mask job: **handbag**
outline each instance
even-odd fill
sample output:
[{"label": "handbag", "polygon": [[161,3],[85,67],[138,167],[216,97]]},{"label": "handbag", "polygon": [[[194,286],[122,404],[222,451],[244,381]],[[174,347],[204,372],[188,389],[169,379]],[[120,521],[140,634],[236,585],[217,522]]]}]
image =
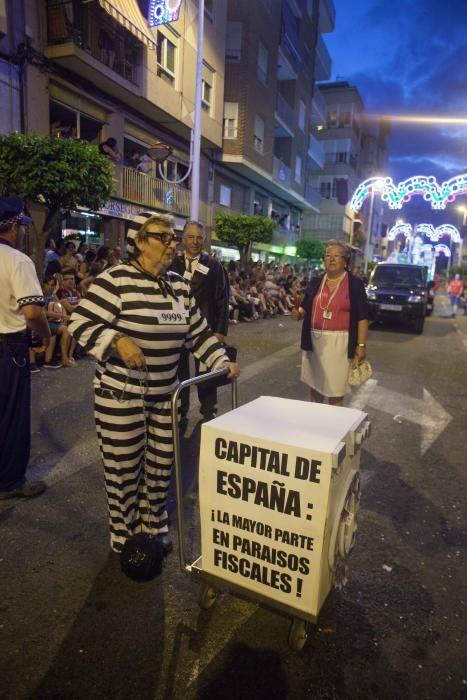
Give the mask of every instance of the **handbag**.
[{"label": "handbag", "polygon": [[372,369],[370,364],[368,360],[364,360],[360,363],[354,364],[352,363],[349,370],[348,383],[352,386],[359,386],[369,379],[372,375]]}]

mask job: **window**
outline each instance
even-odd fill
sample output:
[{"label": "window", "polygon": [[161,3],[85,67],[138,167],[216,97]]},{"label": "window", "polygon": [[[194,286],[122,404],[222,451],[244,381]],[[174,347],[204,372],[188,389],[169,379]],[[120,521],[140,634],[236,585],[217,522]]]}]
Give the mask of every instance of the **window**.
[{"label": "window", "polygon": [[103,125],[101,121],[87,115],[64,105],[54,100],[50,100],[50,136],[58,138],[78,138],[99,145],[101,130]]},{"label": "window", "polygon": [[262,154],[264,151],[264,121],[256,114],[254,124],[254,147],[257,152]]},{"label": "window", "polygon": [[239,22],[227,22],[226,43],[226,51],[225,56],[226,62],[239,62],[241,54],[242,34],[242,24]]},{"label": "window", "polygon": [[224,130],[223,134],[225,139],[236,139],[238,132],[238,103],[226,102],[224,105]]},{"label": "window", "polygon": [[329,111],[331,112],[327,112],[326,123],[326,124],[328,128],[332,128],[337,127],[337,111]]},{"label": "window", "polygon": [[229,186],[221,183],[220,188],[219,199],[219,203],[223,206],[231,208],[231,202],[232,188]]},{"label": "window", "polygon": [[303,131],[305,131],[306,111],[306,107],[305,103],[301,100],[300,99],[299,106],[299,113],[298,122],[299,128]]},{"label": "window", "polygon": [[207,19],[212,23],[214,19],[213,0],[205,0],[204,7],[204,14]]},{"label": "window", "polygon": [[339,116],[339,127],[344,127],[351,126],[351,112],[349,111],[340,111]]},{"label": "window", "polygon": [[157,39],[157,75],[171,84],[175,84],[175,66],[176,46],[172,43],[160,32],[158,32]]},{"label": "window", "polygon": [[263,44],[259,43],[258,49],[257,60],[257,77],[259,81],[266,85],[267,84],[268,66],[268,52]]},{"label": "window", "polygon": [[297,183],[301,183],[302,179],[302,160],[301,156],[297,155],[295,161],[295,180]]},{"label": "window", "polygon": [[212,100],[212,87],[207,81],[203,79],[202,82],[202,109],[209,113],[211,112]]},{"label": "window", "polygon": [[335,178],[331,181],[321,182],[319,186],[320,196],[326,199],[336,198],[336,180]]}]

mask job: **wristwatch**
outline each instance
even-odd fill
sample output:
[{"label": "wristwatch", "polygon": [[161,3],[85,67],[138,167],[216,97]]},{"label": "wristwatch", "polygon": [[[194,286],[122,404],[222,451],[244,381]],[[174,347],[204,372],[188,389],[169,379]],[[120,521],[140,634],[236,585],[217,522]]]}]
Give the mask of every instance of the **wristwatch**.
[{"label": "wristwatch", "polygon": [[358,347],[366,347],[366,343],[358,343]]}]

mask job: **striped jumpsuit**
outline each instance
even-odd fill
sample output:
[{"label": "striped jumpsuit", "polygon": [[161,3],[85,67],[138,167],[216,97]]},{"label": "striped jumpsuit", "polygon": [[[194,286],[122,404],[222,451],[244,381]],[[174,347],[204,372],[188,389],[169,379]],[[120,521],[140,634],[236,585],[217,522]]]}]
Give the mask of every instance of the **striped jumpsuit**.
[{"label": "striped jumpsuit", "polygon": [[[126,263],[109,268],[99,275],[73,314],[69,326],[70,333],[86,351],[99,360],[94,381],[95,397],[95,417],[98,441],[103,462],[109,513],[111,548],[119,552],[128,537],[139,532],[158,534],[168,531],[166,503],[173,461],[173,443],[170,394],[178,385],[177,373],[180,353],[184,344],[191,348],[196,358],[206,364],[209,369],[215,369],[228,360],[221,345],[213,335],[190,294],[188,283],[176,273],[168,272],[157,279]],[[147,370],[128,369],[110,344],[117,332],[129,337],[143,350]]]}]

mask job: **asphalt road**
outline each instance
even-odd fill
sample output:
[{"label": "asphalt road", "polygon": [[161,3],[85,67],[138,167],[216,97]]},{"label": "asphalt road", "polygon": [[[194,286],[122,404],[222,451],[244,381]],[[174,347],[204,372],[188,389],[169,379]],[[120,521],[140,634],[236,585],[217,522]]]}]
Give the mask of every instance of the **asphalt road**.
[{"label": "asphalt road", "polygon": [[[93,425],[91,386],[93,362],[86,358],[74,369],[44,370],[33,378],[33,454],[29,476],[47,479],[49,490],[36,500],[0,502],[0,697],[15,700],[34,698],[206,700],[222,699],[407,698],[454,699],[467,698],[466,627],[466,475],[467,317],[447,318],[446,297],[437,298],[437,316],[428,319],[421,337],[402,327],[376,327],[369,334],[369,356],[375,372],[371,381],[352,394],[351,404],[368,412],[374,431],[363,447],[361,461],[363,489],[356,546],[350,560],[348,586],[330,595],[302,653],[290,651],[287,645],[289,619],[250,600],[223,593],[208,612],[197,607],[198,583],[179,571],[176,549],[168,558],[162,575],[151,583],[137,584],[121,574],[118,557],[109,552],[104,491]],[[308,391],[299,381],[298,325],[288,317],[232,327],[231,339],[238,347],[243,372],[238,388],[241,404],[264,394],[306,400]],[[195,398],[183,458],[189,550],[194,557],[199,550],[196,508],[196,466],[200,435]],[[221,410],[228,410],[230,398],[227,388],[221,398]],[[169,501],[175,530],[174,493]]]}]

